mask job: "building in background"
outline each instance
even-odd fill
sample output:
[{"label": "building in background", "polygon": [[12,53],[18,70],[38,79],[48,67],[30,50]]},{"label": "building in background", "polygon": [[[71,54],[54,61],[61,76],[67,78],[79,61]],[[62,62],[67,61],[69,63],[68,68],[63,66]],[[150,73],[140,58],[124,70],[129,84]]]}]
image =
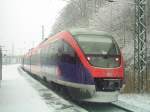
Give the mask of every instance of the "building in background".
[{"label": "building in background", "polygon": [[3,65],[10,64],[20,64],[21,62],[22,56],[9,56],[5,55],[3,56],[2,57],[2,63]]}]

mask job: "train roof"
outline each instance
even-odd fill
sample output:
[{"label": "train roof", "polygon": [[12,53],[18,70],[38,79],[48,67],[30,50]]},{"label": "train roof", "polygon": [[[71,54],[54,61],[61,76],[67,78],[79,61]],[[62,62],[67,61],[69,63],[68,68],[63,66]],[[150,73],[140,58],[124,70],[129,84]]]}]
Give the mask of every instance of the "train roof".
[{"label": "train roof", "polygon": [[[83,28],[77,28],[75,29],[71,29],[63,31],[59,33],[58,34],[59,35],[60,35],[65,32],[69,32],[72,36],[72,37],[76,38],[76,35],[83,35],[81,34],[85,35],[83,34],[87,35],[85,34],[90,35],[100,35],[107,36],[107,38],[113,38],[111,34],[112,33],[110,33],[103,31],[99,31],[91,29]],[[48,43],[50,42],[48,41],[55,40],[57,36],[56,37],[57,34],[55,35],[51,37],[49,37],[45,39],[34,48],[32,48],[32,49],[28,51],[27,56],[32,54],[31,53],[32,51],[32,53],[37,51],[37,49],[44,46]]]},{"label": "train roof", "polygon": [[111,37],[113,36],[109,33],[104,31],[99,31],[91,29],[79,28],[75,29],[72,29],[68,31],[74,36],[78,35],[82,34],[80,35],[85,34],[98,35],[102,35]]}]

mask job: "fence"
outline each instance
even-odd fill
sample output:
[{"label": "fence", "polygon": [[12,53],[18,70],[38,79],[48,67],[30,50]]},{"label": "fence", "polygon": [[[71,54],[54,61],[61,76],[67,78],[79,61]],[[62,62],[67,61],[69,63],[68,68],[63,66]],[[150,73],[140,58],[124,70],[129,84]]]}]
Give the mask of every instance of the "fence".
[{"label": "fence", "polygon": [[[137,77],[134,76],[134,72],[133,65],[131,68],[131,66],[127,68],[125,68],[125,89],[124,87],[123,93],[137,93],[136,89],[138,86],[139,85],[137,81],[137,83],[135,83],[135,78]],[[150,93],[150,71],[148,68],[147,73],[147,77],[144,77],[144,92],[143,90],[144,94],[146,92]],[[150,66],[150,63],[148,63],[148,66]]]}]

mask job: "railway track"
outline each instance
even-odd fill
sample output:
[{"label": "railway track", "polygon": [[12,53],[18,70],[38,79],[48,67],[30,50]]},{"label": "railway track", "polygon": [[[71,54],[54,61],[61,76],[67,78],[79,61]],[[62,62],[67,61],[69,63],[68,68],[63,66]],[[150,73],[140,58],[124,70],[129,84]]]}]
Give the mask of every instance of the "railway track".
[{"label": "railway track", "polygon": [[115,105],[110,103],[104,103],[106,104],[98,103],[83,103],[85,104],[80,104],[80,106],[87,110],[89,112],[131,112],[131,111],[121,107]]}]

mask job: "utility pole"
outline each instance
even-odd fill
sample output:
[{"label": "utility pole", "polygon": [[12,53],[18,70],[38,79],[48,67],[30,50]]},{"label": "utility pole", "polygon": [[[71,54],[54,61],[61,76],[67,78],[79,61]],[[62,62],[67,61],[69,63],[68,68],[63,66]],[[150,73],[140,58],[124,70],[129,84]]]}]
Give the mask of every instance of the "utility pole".
[{"label": "utility pole", "polygon": [[146,0],[135,0],[135,30],[134,47],[134,74],[135,90],[138,92],[143,93],[146,88],[145,86],[146,86],[145,82],[147,79],[146,80],[147,74],[147,53],[146,36],[146,18],[145,14],[146,10]]},{"label": "utility pole", "polygon": [[126,23],[124,18],[123,23],[123,35],[124,33],[123,40],[123,45],[125,48],[126,40]]},{"label": "utility pole", "polygon": [[44,25],[42,25],[42,40],[44,40],[44,34],[45,28],[44,30]]},{"label": "utility pole", "polygon": [[110,23],[111,33],[113,28],[112,25],[112,21],[113,17],[112,19],[113,14],[112,10],[113,11],[112,7],[113,9],[113,2],[117,2],[113,0],[108,0],[108,3],[109,1],[111,6],[110,7]]}]

